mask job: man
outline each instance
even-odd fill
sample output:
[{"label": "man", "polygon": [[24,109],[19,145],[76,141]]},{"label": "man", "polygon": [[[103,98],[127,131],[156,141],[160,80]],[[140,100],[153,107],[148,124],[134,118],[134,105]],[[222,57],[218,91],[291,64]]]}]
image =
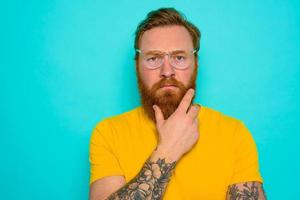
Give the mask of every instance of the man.
[{"label": "man", "polygon": [[198,55],[200,35],[200,31],[173,8],[163,8],[150,12],[137,28],[135,42],[136,58],[136,69],[142,106],[117,116],[106,119],[97,125],[92,135],[90,145],[91,176],[90,185],[90,200],[115,199],[157,199],[174,200],[189,199],[193,200],[202,199],[206,200],[213,199],[265,199],[258,164],[258,157],[255,143],[248,130],[242,122],[219,112],[201,105],[192,103],[195,95],[195,84],[198,66]]}]

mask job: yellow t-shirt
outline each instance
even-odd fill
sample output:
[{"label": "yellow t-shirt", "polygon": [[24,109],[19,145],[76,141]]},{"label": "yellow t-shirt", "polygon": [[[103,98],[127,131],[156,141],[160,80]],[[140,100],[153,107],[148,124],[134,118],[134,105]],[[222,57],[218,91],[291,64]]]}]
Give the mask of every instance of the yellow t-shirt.
[{"label": "yellow t-shirt", "polygon": [[[204,199],[225,200],[228,185],[241,182],[252,181],[256,181],[263,182],[262,178],[259,171],[257,149],[254,141],[250,133],[243,123],[240,121],[207,107],[201,106],[198,118],[200,138],[192,150],[183,156],[177,164],[173,174],[164,194],[164,200],[191,200]],[[142,107],[138,107],[130,111],[104,120],[97,125],[92,134],[90,144],[90,155],[91,171],[90,184],[96,180],[106,176],[119,175],[124,176],[127,182],[134,178],[141,169],[144,163],[156,147],[158,139],[155,124],[146,116]]]}]

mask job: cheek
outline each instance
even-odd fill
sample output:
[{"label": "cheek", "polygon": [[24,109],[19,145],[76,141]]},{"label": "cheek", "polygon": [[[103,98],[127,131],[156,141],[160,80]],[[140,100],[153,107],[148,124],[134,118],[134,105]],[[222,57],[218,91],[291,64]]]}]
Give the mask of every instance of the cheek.
[{"label": "cheek", "polygon": [[143,82],[147,87],[151,88],[155,83],[159,81],[159,76],[156,71],[157,70],[151,70],[153,71],[140,69],[140,77]]},{"label": "cheek", "polygon": [[186,86],[187,86],[192,76],[193,72],[192,70],[189,70],[185,71],[181,71],[177,73],[177,76],[175,76],[176,79],[181,82]]}]

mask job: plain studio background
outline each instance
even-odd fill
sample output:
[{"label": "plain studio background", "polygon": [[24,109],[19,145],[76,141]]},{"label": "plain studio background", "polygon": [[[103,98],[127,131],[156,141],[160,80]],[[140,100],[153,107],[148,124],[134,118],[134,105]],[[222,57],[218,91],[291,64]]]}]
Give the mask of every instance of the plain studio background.
[{"label": "plain studio background", "polygon": [[1,159],[0,172],[0,189],[1,199],[9,200],[58,199],[87,199],[89,186],[88,146],[92,128],[103,118],[121,113],[139,105],[139,98],[136,81],[133,58],[134,54],[133,46],[134,32],[137,25],[149,11],[160,7],[171,6],[181,10],[202,32],[200,63],[196,101],[244,121],[254,136],[259,151],[261,172],[265,181],[265,187],[268,197],[273,200],[290,199],[300,199],[299,180],[299,168],[300,110],[299,106],[300,98],[300,2],[296,0],[276,1],[240,1],[236,0],[228,1],[143,1],[49,0],[37,1],[2,1],[0,8],[1,33],[0,42],[1,96],[0,101],[1,133],[0,144]]}]

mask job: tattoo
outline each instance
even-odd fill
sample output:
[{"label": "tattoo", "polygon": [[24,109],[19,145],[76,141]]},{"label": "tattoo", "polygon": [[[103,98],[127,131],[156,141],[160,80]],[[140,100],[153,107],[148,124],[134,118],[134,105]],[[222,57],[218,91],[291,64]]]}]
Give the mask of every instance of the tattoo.
[{"label": "tattoo", "polygon": [[157,200],[161,199],[172,174],[173,169],[175,168],[176,162],[166,163],[165,159],[159,159],[155,162],[151,162],[150,160],[147,160],[142,169],[137,176],[124,186],[114,193],[108,197],[108,200],[147,200],[145,199]]},{"label": "tattoo", "polygon": [[246,182],[241,185],[235,184],[229,186],[227,196],[228,196],[230,200],[257,200],[261,199],[265,200],[266,198],[263,188],[261,184],[257,182]]}]

